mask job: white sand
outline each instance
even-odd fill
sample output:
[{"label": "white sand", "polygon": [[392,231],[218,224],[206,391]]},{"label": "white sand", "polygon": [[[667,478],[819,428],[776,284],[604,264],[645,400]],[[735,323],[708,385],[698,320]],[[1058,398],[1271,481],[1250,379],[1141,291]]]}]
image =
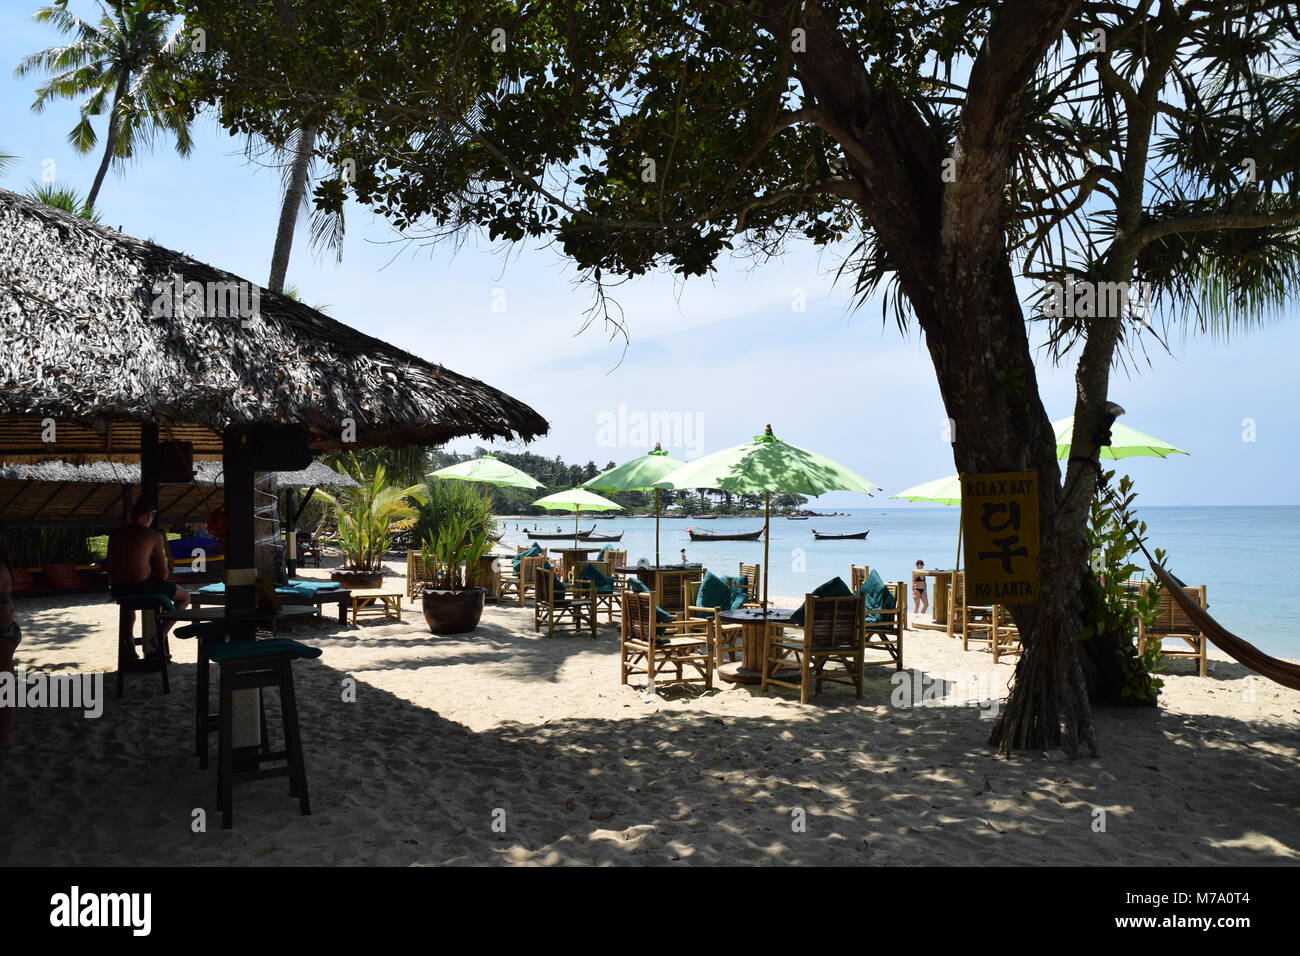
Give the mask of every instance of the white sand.
[{"label": "white sand", "polygon": [[[1171,663],[1160,710],[1102,711],[1096,717],[1104,758],[1068,761],[1058,754],[996,759],[985,744],[991,724],[963,702],[1004,692],[1013,666],[931,631],[908,632],[906,663],[935,679],[939,700],[913,709],[891,706],[891,669],[873,668],[863,701],[837,686],[804,707],[790,693],[720,685],[711,693],[666,689],[654,700],[618,683],[616,627],[601,626],[600,637],[536,635],[530,609],[489,608],[477,633],[453,638],[431,636],[417,610],[397,622],[302,624],[290,634],[324,649],[321,659],[295,665],[313,814],[301,817],[283,779],[240,785],[235,792],[235,830],[222,832],[215,808],[215,763],[204,773],[190,752],[194,688],[193,644],[174,639],[171,696],[162,696],[157,675],[129,675],[124,700],[109,699],[97,721],[63,709],[20,712],[16,747],[0,756],[0,801],[8,825],[0,846],[2,864],[492,864],[750,863],[849,864],[1293,864],[1300,859],[1297,740],[1300,698],[1218,655],[1210,677],[1198,679],[1189,663]],[[25,638],[16,663],[53,672],[109,671],[114,666],[115,608],[98,597],[18,602]],[[207,809],[207,832],[191,832],[194,809]],[[344,679],[357,680],[357,702],[342,701]]]}]

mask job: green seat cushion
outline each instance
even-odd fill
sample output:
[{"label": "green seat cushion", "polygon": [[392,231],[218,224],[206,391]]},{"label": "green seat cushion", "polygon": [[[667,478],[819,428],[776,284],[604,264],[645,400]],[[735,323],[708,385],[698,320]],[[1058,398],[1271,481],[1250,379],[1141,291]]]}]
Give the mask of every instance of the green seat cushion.
[{"label": "green seat cushion", "polygon": [[121,607],[133,610],[156,610],[171,611],[175,609],[173,601],[165,595],[157,594],[133,594],[122,597],[117,603]]},{"label": "green seat cushion", "polygon": [[525,557],[533,557],[540,556],[544,553],[542,549],[538,544],[534,543],[528,548],[523,551],[518,553],[512,562],[513,569],[517,572],[520,567],[521,559]]},{"label": "green seat cushion", "polygon": [[[819,597],[833,597],[852,596],[853,592],[843,580],[837,576],[814,589],[811,593]],[[791,615],[790,622],[791,626],[802,626],[804,622],[804,616],[805,606],[801,606]]]},{"label": "green seat cushion", "polygon": [[874,567],[857,591],[864,596],[865,606],[868,612],[865,617],[866,623],[877,623],[892,620],[893,615],[884,615],[870,612],[885,610],[892,610],[896,608],[896,602],[893,592],[887,587]]},{"label": "green seat cushion", "polygon": [[651,589],[641,580],[634,576],[629,576],[627,580],[627,585],[628,589],[636,593],[647,593]]},{"label": "green seat cushion", "polygon": [[315,658],[321,655],[321,649],[290,640],[277,638],[268,640],[238,641],[208,645],[205,650],[208,659],[218,664],[243,660],[287,655],[296,658]]},{"label": "green seat cushion", "polygon": [[595,587],[596,592],[600,594],[614,594],[614,580],[604,574],[591,563],[587,563],[579,573],[578,580],[590,581]]},{"label": "green seat cushion", "polygon": [[700,607],[730,609],[732,597],[733,588],[720,577],[711,572],[706,572],[701,580],[693,603]]}]

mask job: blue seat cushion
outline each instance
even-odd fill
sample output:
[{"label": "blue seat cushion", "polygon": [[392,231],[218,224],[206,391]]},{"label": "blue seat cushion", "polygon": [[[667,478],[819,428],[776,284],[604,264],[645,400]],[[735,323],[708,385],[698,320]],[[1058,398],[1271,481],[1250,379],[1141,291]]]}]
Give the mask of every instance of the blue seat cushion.
[{"label": "blue seat cushion", "polygon": [[287,655],[296,658],[318,658],[322,653],[320,649],[292,640],[277,638],[268,640],[238,641],[208,645],[205,650],[208,659],[218,664],[243,660]]},{"label": "blue seat cushion", "polygon": [[867,623],[879,623],[893,619],[894,615],[885,615],[870,612],[885,610],[892,610],[896,608],[896,602],[893,592],[886,586],[874,567],[857,591],[864,596],[864,601],[867,612],[865,619]]},{"label": "blue seat cushion", "polygon": [[[833,597],[852,596],[853,592],[843,580],[837,576],[814,589],[811,593],[819,597]],[[791,626],[802,626],[804,622],[806,605],[802,605],[791,615],[790,622]]]},{"label": "blue seat cushion", "polygon": [[134,594],[124,596],[116,602],[120,607],[132,610],[154,610],[173,611],[175,606],[172,600],[165,595],[157,594]]}]

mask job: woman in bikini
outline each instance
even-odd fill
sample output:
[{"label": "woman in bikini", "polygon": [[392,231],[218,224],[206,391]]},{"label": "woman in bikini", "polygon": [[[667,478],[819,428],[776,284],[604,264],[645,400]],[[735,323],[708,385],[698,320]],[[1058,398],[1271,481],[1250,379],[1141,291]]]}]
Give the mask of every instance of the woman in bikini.
[{"label": "woman in bikini", "polygon": [[[9,680],[14,680],[13,655],[21,639],[21,633],[15,621],[12,602],[13,580],[9,558],[4,543],[0,540],[0,674],[10,674]],[[16,708],[0,706],[0,746],[7,747],[12,745],[16,714]]]},{"label": "woman in bikini", "polygon": [[914,613],[929,613],[927,585],[927,580],[923,570],[925,563],[921,560],[916,560],[916,569],[913,573],[912,580],[912,591],[914,602]]}]

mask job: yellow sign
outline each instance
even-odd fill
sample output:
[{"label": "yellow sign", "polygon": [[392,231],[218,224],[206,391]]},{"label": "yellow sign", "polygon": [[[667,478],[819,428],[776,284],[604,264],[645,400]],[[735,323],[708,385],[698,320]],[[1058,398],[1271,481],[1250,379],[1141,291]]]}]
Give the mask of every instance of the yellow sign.
[{"label": "yellow sign", "polygon": [[1037,472],[961,474],[961,520],[964,539],[966,602],[973,605],[1012,605],[1032,602],[1038,598],[1039,516],[1039,481]]}]

